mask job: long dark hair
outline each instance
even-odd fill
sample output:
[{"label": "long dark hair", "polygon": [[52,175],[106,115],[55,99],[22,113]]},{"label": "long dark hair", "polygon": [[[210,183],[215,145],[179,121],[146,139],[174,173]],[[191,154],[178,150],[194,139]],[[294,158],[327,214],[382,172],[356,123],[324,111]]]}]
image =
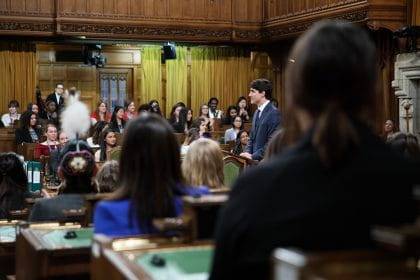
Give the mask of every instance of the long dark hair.
[{"label": "long dark hair", "polygon": [[[100,147],[100,161],[104,161],[107,160],[106,157],[106,153],[107,147],[106,138],[109,133],[115,133],[115,130],[114,130],[110,128],[106,128],[101,134],[99,143]],[[116,146],[115,144],[114,146]]]},{"label": "long dark hair", "polygon": [[167,217],[174,216],[175,214],[173,198],[176,185],[182,181],[182,177],[180,167],[180,153],[178,144],[170,126],[167,122],[155,114],[144,112],[135,119],[130,121],[124,135],[122,149],[120,159],[120,168],[119,181],[121,186],[114,194],[112,200],[130,199],[132,204],[130,219],[131,223],[137,217],[138,225],[147,228],[152,227],[152,218]]},{"label": "long dark hair", "polygon": [[[32,115],[34,115],[38,118],[37,114],[33,112],[28,110],[23,113],[20,118],[21,124],[21,128],[26,129],[28,130],[30,127],[31,126],[30,123]],[[36,124],[31,128],[36,128]]]},{"label": "long dark hair", "polygon": [[[27,187],[27,177],[21,161],[14,153],[0,153],[0,218],[9,218],[9,210],[19,210],[24,208],[26,204],[24,195],[26,191]],[[19,209],[13,209],[17,207]]]},{"label": "long dark hair", "polygon": [[[286,94],[292,99],[288,103],[288,111],[294,111],[299,108],[306,112],[314,121],[314,132],[312,138],[312,143],[324,164],[331,167],[343,158],[347,153],[358,145],[359,139],[351,119],[359,119],[364,110],[373,105],[373,99],[376,84],[377,74],[374,45],[365,31],[351,23],[343,21],[324,21],[316,24],[297,41],[292,50],[286,72]],[[286,125],[288,133],[293,131],[293,125]]]},{"label": "long dark hair", "polygon": [[[117,130],[118,128],[117,116],[116,116],[118,111],[122,109],[124,110],[124,107],[118,105],[114,107],[114,110],[110,121],[110,125],[113,129]],[[125,121],[123,117],[121,120],[121,124],[124,129],[125,127]]]}]

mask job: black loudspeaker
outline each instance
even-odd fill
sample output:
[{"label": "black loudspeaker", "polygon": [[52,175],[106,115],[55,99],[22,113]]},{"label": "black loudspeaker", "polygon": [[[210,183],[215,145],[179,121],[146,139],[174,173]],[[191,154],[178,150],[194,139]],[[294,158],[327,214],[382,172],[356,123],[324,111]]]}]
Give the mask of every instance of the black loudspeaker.
[{"label": "black loudspeaker", "polygon": [[164,58],[165,60],[170,59],[176,59],[176,51],[175,44],[169,43],[163,46],[164,54]]}]

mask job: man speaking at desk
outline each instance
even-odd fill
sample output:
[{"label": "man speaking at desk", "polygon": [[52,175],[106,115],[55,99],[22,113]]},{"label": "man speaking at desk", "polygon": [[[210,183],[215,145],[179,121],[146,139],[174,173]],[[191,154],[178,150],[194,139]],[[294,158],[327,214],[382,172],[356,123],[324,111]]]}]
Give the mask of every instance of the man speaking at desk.
[{"label": "man speaking at desk", "polygon": [[258,161],[263,159],[265,148],[271,136],[280,126],[281,118],[280,113],[270,102],[272,95],[272,86],[269,80],[263,79],[258,79],[251,82],[249,95],[251,104],[256,104],[258,108],[254,115],[250,137],[246,148],[246,152],[240,154],[240,155],[249,159],[258,160]]}]

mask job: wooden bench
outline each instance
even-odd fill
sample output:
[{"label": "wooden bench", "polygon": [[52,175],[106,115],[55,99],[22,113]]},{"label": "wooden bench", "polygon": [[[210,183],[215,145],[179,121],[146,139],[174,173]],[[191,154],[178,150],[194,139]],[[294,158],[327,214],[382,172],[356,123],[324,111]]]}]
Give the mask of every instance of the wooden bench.
[{"label": "wooden bench", "polygon": [[6,128],[0,128],[0,152],[16,152],[15,132],[15,129],[13,128],[8,127]]},{"label": "wooden bench", "polygon": [[214,195],[208,195],[199,197],[185,196],[183,197],[184,209],[184,215],[190,217],[192,225],[191,228],[191,240],[195,241],[196,240],[213,239],[215,227],[218,216],[219,211],[221,206],[226,202],[228,198],[228,194],[216,194]]}]

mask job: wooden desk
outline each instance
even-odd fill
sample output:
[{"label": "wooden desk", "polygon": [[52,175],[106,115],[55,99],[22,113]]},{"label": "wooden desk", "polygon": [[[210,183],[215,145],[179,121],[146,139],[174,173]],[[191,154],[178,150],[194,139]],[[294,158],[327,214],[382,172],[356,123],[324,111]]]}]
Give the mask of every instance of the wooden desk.
[{"label": "wooden desk", "polygon": [[10,221],[0,220],[0,279],[6,278],[6,275],[11,275],[15,274],[15,263],[16,231],[16,227],[17,221]]},{"label": "wooden desk", "polygon": [[[81,228],[80,225],[71,223],[60,225],[57,223],[34,223],[32,224],[24,223],[18,225],[18,234],[16,240],[16,265],[19,269],[16,270],[16,279],[40,279],[44,278],[69,276],[73,277],[88,276],[89,272],[90,249],[92,240],[93,232],[93,228]],[[69,231],[76,231],[77,237],[73,239],[65,239],[64,236]]]},{"label": "wooden desk", "polygon": [[192,229],[191,240],[213,239],[215,227],[217,220],[220,208],[228,199],[228,195],[224,194],[217,194],[213,195],[209,195],[196,198],[189,196],[183,196],[184,209],[185,215],[191,217]]},{"label": "wooden desk", "polygon": [[[163,239],[138,237],[109,239],[102,235],[95,235],[92,247],[91,274],[91,279],[188,279],[207,279],[210,268],[213,246],[209,243],[189,245],[173,242]],[[160,267],[151,264],[151,258],[157,255],[165,260],[165,265]]]},{"label": "wooden desk", "polygon": [[16,152],[15,132],[15,129],[13,128],[0,128],[0,152]]}]

